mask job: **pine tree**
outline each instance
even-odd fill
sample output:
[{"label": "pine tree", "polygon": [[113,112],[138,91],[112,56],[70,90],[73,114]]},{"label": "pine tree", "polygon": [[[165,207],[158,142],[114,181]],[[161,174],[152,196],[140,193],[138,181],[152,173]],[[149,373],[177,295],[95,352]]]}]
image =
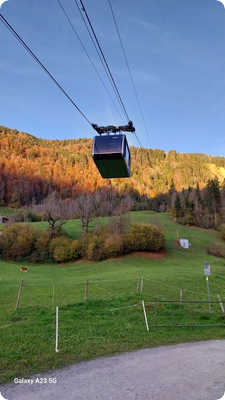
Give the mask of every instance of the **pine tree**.
[{"label": "pine tree", "polygon": [[222,211],[222,202],[220,188],[218,177],[216,176],[213,180],[208,180],[207,185],[207,187],[206,204],[209,211],[209,214],[212,214],[214,221],[214,226],[216,227],[221,223]]},{"label": "pine tree", "polygon": [[181,217],[182,215],[182,208],[181,204],[180,197],[177,192],[176,198],[174,204],[174,217]]}]

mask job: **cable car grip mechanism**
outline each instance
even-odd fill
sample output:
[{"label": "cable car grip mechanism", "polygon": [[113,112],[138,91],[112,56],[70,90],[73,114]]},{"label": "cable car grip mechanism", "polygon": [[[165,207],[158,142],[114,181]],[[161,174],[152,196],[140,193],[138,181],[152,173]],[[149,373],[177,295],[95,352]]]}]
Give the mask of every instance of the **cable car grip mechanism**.
[{"label": "cable car grip mechanism", "polygon": [[110,133],[115,133],[123,131],[127,132],[131,132],[133,133],[136,131],[131,120],[130,122],[129,120],[128,125],[118,126],[111,125],[105,126],[99,126],[96,124],[91,124],[94,130],[95,129],[98,133],[100,135],[104,134],[105,132],[108,136]]}]

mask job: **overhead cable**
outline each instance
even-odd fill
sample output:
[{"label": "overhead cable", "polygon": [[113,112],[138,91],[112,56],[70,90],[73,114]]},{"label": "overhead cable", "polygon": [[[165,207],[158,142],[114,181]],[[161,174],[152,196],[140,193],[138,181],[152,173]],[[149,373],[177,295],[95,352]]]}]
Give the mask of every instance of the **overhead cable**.
[{"label": "overhead cable", "polygon": [[124,119],[123,118],[117,106],[114,101],[105,84],[99,73],[86,49],[77,32],[62,4],[60,0],[57,0],[63,12],[71,27],[73,31],[81,45],[88,58],[92,65],[100,80],[110,98],[114,105],[118,113],[122,119]]},{"label": "overhead cable", "polygon": [[12,27],[2,15],[3,14],[0,14],[0,18],[3,23],[8,29],[15,37],[25,49],[33,58],[39,65],[58,87],[68,99],[72,104],[79,112],[92,127],[92,124],[85,115],[75,103],[72,99],[47,69],[33,52]]},{"label": "overhead cable", "polygon": [[[102,58],[104,62],[110,77],[112,83],[114,87],[116,92],[121,106],[125,116],[129,122],[130,119],[127,112],[125,107],[118,89],[106,59],[102,49],[95,32],[89,17],[85,8],[82,0],[80,0],[81,6],[82,6],[82,10],[85,14],[86,17],[92,33],[96,42]],[[75,0],[75,1],[77,5],[77,1]]]},{"label": "overhead cable", "polygon": [[118,35],[121,46],[125,60],[128,70],[132,84],[137,102],[145,129],[147,135],[149,140],[150,145],[152,148],[150,137],[145,120],[137,92],[134,82],[134,81],[130,68],[128,61],[123,44],[119,30],[116,20],[115,15],[113,10],[112,5],[110,0],[108,0],[108,1],[111,11],[115,25]]},{"label": "overhead cable", "polygon": [[135,131],[134,133],[135,137],[137,141],[138,142],[140,147],[143,148],[143,146],[139,138],[136,133]]}]

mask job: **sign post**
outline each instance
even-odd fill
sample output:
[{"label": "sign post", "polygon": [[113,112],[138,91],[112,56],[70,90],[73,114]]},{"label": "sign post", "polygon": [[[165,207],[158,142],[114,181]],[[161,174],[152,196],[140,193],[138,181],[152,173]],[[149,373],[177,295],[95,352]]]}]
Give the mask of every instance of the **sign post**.
[{"label": "sign post", "polygon": [[55,347],[55,351],[56,353],[59,352],[58,347],[58,307],[56,307],[56,336]]},{"label": "sign post", "polygon": [[206,276],[207,290],[209,302],[209,308],[210,314],[212,313],[211,306],[210,297],[209,280],[209,276],[211,275],[211,271],[210,269],[211,267],[209,263],[205,261],[204,268],[204,275]]}]

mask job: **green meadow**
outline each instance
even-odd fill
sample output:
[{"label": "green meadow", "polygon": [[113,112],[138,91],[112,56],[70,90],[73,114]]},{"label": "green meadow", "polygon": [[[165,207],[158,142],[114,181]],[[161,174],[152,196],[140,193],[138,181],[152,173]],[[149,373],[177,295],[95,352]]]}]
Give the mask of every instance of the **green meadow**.
[{"label": "green meadow", "polygon": [[15,209],[11,209],[6,207],[1,207],[0,210],[0,215],[3,216],[7,217],[13,215],[15,213]]},{"label": "green meadow", "polygon": [[[224,244],[216,231],[183,226],[174,223],[169,215],[144,211],[130,213],[128,217],[131,222],[148,222],[161,225],[165,231],[166,241],[165,249],[156,254],[136,253],[115,259],[111,259],[100,262],[85,262],[84,260],[65,264],[37,265],[0,261],[0,324],[1,382],[10,381],[15,377],[27,377],[31,374],[57,368],[77,362],[137,349],[192,341],[224,338],[225,328],[225,320],[219,303],[212,303],[218,300],[217,293],[224,301],[225,275],[225,260],[206,255],[206,247],[213,243]],[[207,301],[206,280],[204,276],[204,261],[211,263],[211,275],[209,279],[212,311],[210,315],[208,303],[179,303],[181,288],[184,301]],[[70,237],[76,238],[81,234],[80,220],[70,220],[64,226]],[[55,352],[55,306],[59,306],[59,332],[58,353]],[[166,328],[155,326],[155,300],[176,300],[177,304],[158,302],[157,307],[157,325],[175,325]],[[189,239],[191,246],[189,250],[181,249],[176,243],[177,237]],[[24,279],[18,311],[15,307],[21,279]],[[149,331],[147,331],[141,301],[145,301]],[[109,219],[101,218],[92,222],[92,227],[101,224],[106,224]],[[84,301],[85,283],[88,278],[89,282],[87,301]],[[47,229],[46,222],[32,223],[37,228]],[[142,293],[137,293],[138,276],[140,285],[143,281]],[[21,265],[29,268],[27,273],[20,272]],[[182,329],[179,325],[186,325]]]}]

